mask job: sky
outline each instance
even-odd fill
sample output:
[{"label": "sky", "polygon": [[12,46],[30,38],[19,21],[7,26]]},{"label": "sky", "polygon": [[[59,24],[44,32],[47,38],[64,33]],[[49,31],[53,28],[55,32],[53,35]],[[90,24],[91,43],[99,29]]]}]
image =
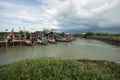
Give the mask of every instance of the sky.
[{"label": "sky", "polygon": [[9,32],[13,27],[14,29],[14,31],[25,30],[27,30],[31,32],[44,30],[43,29],[45,28],[50,29],[55,29],[60,32],[63,32],[82,33],[90,31],[97,32],[117,33],[120,33],[120,0],[0,0],[0,31],[6,31],[7,28]]}]

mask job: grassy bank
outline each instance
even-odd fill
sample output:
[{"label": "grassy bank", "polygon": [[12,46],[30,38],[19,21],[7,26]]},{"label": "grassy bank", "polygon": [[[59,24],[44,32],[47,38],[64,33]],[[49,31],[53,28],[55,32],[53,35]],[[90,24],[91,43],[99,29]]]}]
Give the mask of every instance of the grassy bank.
[{"label": "grassy bank", "polygon": [[74,60],[57,59],[45,58],[44,58],[41,58],[37,59],[29,59],[22,61],[10,64],[5,66],[1,66],[0,69],[0,80],[119,80],[120,78],[120,65],[112,62],[100,61],[81,60],[76,61]]}]

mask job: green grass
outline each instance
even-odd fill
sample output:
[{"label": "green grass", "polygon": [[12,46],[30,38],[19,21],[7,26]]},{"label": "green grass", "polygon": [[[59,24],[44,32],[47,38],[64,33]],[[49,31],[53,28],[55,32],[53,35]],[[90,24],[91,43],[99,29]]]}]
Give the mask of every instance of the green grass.
[{"label": "green grass", "polygon": [[119,80],[120,78],[120,65],[112,62],[100,61],[80,60],[78,61],[73,60],[61,59],[43,58],[39,58],[37,59],[29,59],[22,61],[18,62],[3,66],[0,67],[0,80]]}]

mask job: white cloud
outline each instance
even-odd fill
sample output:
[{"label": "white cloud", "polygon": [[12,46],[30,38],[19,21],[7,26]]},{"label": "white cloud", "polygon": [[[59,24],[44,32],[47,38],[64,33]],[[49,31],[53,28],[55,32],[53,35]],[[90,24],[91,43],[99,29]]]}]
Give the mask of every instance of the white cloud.
[{"label": "white cloud", "polygon": [[[55,28],[63,30],[71,31],[74,30],[81,31],[90,30],[99,29],[110,28],[108,29],[115,27],[115,28],[119,28],[120,26],[120,22],[119,24],[120,18],[120,14],[119,16],[120,11],[119,6],[120,8],[120,0],[33,0],[33,2],[29,2],[29,3],[24,0],[17,2],[9,1],[5,0],[7,1],[2,0],[1,2],[0,0],[0,24],[3,25],[23,26],[27,28],[30,27],[29,30],[32,29],[35,31],[36,30],[40,30],[44,27],[48,27]],[[28,5],[26,5],[26,3],[30,4]]]}]

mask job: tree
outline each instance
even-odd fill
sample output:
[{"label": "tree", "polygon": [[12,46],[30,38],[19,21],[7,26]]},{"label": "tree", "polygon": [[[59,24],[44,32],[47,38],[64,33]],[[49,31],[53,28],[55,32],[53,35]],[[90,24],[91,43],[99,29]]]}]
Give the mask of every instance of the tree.
[{"label": "tree", "polygon": [[86,35],[84,36],[93,36],[95,34],[92,32],[88,32],[84,34]]},{"label": "tree", "polygon": [[23,35],[24,34],[23,30],[20,30],[19,33],[19,35]]}]

